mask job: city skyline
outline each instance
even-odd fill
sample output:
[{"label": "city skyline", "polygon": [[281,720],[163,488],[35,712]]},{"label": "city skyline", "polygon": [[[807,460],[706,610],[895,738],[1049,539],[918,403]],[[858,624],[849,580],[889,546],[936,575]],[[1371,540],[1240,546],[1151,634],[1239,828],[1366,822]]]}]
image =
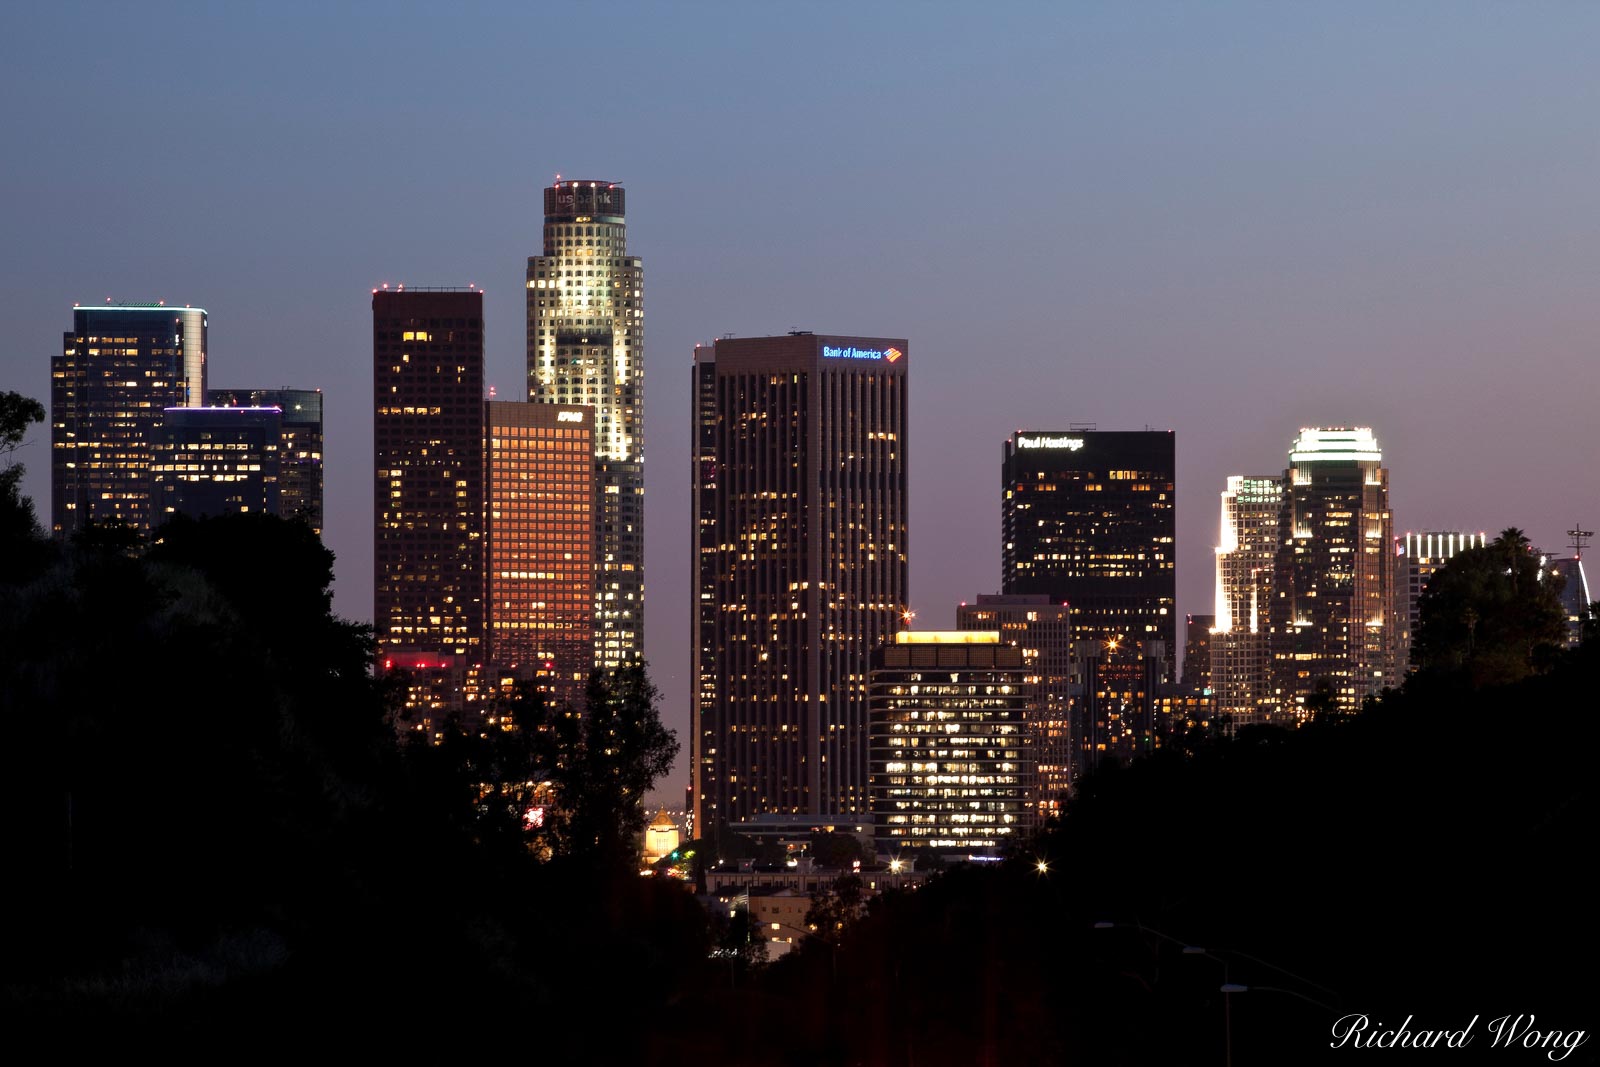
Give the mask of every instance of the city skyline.
[{"label": "city skyline", "polygon": [[[1392,460],[1395,530],[1523,528],[1552,553],[1600,508],[1586,458],[1597,389],[1589,290],[1600,266],[1593,177],[1600,163],[1584,130],[1600,91],[1580,46],[1600,17],[1580,10],[1546,21],[1485,8],[1358,17],[1229,9],[1214,13],[1077,11],[1037,20],[1006,11],[957,40],[948,14],[907,21],[869,12],[798,28],[770,14],[720,25],[639,11],[616,42],[639,70],[594,92],[631,137],[564,126],[507,102],[523,68],[506,42],[486,41],[478,74],[457,87],[431,76],[372,107],[383,61],[329,62],[295,85],[227,47],[228,36],[253,37],[273,59],[338,55],[259,13],[118,29],[134,40],[213,44],[183,76],[149,73],[108,52],[107,76],[125,75],[115,94],[40,62],[63,38],[112,32],[73,9],[21,15],[5,84],[30,106],[4,120],[19,151],[5,179],[9,210],[4,384],[45,401],[63,315],[73,302],[154,297],[210,308],[210,356],[224,380],[325,389],[330,547],[338,553],[337,609],[365,620],[372,604],[367,290],[384,282],[483,284],[490,383],[515,398],[524,372],[523,265],[540,229],[538,192],[556,173],[612,175],[634,192],[630,251],[651,264],[649,554],[652,613],[645,644],[669,723],[687,740],[688,568],[686,352],[720,334],[781,334],[793,327],[869,332],[891,324],[918,348],[913,416],[911,598],[920,627],[949,625],[957,601],[1000,588],[996,446],[1018,428],[1083,422],[1176,431],[1178,613],[1211,611],[1217,496],[1231,472],[1270,469],[1300,426],[1372,425]],[[456,108],[484,147],[473,167],[400,153],[416,124]],[[206,128],[205,160],[163,163],[134,123],[154,112]],[[138,165],[116,175],[62,168],[65,129],[126,152]],[[714,65],[660,46],[704,35],[750,88],[733,100]],[[19,453],[42,516],[49,498],[47,433]],[[375,33],[374,53],[396,53],[407,32],[402,18]],[[748,47],[783,32],[798,36],[793,60]],[[841,197],[838,172],[893,195]],[[907,66],[875,70],[876,51],[893,43]],[[445,44],[461,45],[478,30],[445,26]],[[1017,174],[1039,175],[1015,201]],[[806,55],[830,53],[818,77]],[[203,73],[219,91],[193,94]],[[173,226],[189,210],[206,225]]]}]

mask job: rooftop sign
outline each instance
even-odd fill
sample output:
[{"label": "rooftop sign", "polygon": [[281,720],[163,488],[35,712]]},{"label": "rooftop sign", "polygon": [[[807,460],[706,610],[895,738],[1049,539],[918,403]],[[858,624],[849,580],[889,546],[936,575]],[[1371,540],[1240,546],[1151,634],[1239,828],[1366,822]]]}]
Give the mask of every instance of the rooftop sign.
[{"label": "rooftop sign", "polygon": [[897,348],[892,347],[885,349],[868,349],[846,346],[839,347],[824,345],[822,349],[823,358],[896,362],[905,354]]},{"label": "rooftop sign", "polygon": [[1084,439],[1079,437],[1034,435],[1019,435],[1017,437],[1017,448],[1022,449],[1040,449],[1078,451],[1084,446]]}]

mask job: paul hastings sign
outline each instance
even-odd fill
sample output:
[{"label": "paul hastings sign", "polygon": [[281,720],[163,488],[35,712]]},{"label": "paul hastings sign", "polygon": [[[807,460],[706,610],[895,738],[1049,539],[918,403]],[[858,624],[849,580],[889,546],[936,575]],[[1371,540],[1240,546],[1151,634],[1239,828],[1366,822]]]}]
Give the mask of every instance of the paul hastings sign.
[{"label": "paul hastings sign", "polygon": [[1077,451],[1084,447],[1084,439],[1080,437],[1018,434],[1016,440],[1018,449],[1035,449]]}]

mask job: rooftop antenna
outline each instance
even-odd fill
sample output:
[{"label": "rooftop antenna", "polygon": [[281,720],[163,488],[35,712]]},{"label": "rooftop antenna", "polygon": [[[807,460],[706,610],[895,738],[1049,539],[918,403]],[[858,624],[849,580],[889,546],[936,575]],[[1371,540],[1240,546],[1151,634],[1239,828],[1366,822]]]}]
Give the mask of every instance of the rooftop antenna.
[{"label": "rooftop antenna", "polygon": [[1566,532],[1571,539],[1570,544],[1574,551],[1574,558],[1581,561],[1582,549],[1594,535],[1593,531],[1580,529],[1577,523],[1574,527]]}]

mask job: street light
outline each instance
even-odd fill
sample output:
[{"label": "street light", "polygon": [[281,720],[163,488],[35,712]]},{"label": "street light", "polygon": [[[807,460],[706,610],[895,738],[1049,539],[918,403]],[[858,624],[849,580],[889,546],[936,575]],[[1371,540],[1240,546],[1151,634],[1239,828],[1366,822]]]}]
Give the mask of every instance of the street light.
[{"label": "street light", "polygon": [[[1222,964],[1224,971],[1224,983],[1228,982],[1228,961],[1208,952],[1202,947],[1193,945],[1136,921],[1132,924],[1099,921],[1092,924],[1093,929],[1132,928],[1155,936],[1173,944],[1178,945],[1182,954],[1204,956]],[[1231,1050],[1231,999],[1225,995],[1224,1004],[1225,1067],[1232,1067]],[[1226,983],[1223,988],[1225,994],[1229,987]]]},{"label": "street light", "polygon": [[1281,993],[1295,997],[1329,1012],[1337,1012],[1338,1008],[1290,989],[1257,985],[1251,986],[1228,983],[1221,986],[1221,991],[1226,994],[1241,993],[1253,991]]},{"label": "street light", "polygon": [[1203,956],[1221,964],[1223,968],[1224,985],[1220,988],[1224,995],[1225,1049],[1225,1067],[1232,1067],[1231,1050],[1231,993],[1236,990],[1229,980],[1229,964],[1226,959],[1212,954],[1199,946],[1187,945],[1181,949],[1183,954]]}]

